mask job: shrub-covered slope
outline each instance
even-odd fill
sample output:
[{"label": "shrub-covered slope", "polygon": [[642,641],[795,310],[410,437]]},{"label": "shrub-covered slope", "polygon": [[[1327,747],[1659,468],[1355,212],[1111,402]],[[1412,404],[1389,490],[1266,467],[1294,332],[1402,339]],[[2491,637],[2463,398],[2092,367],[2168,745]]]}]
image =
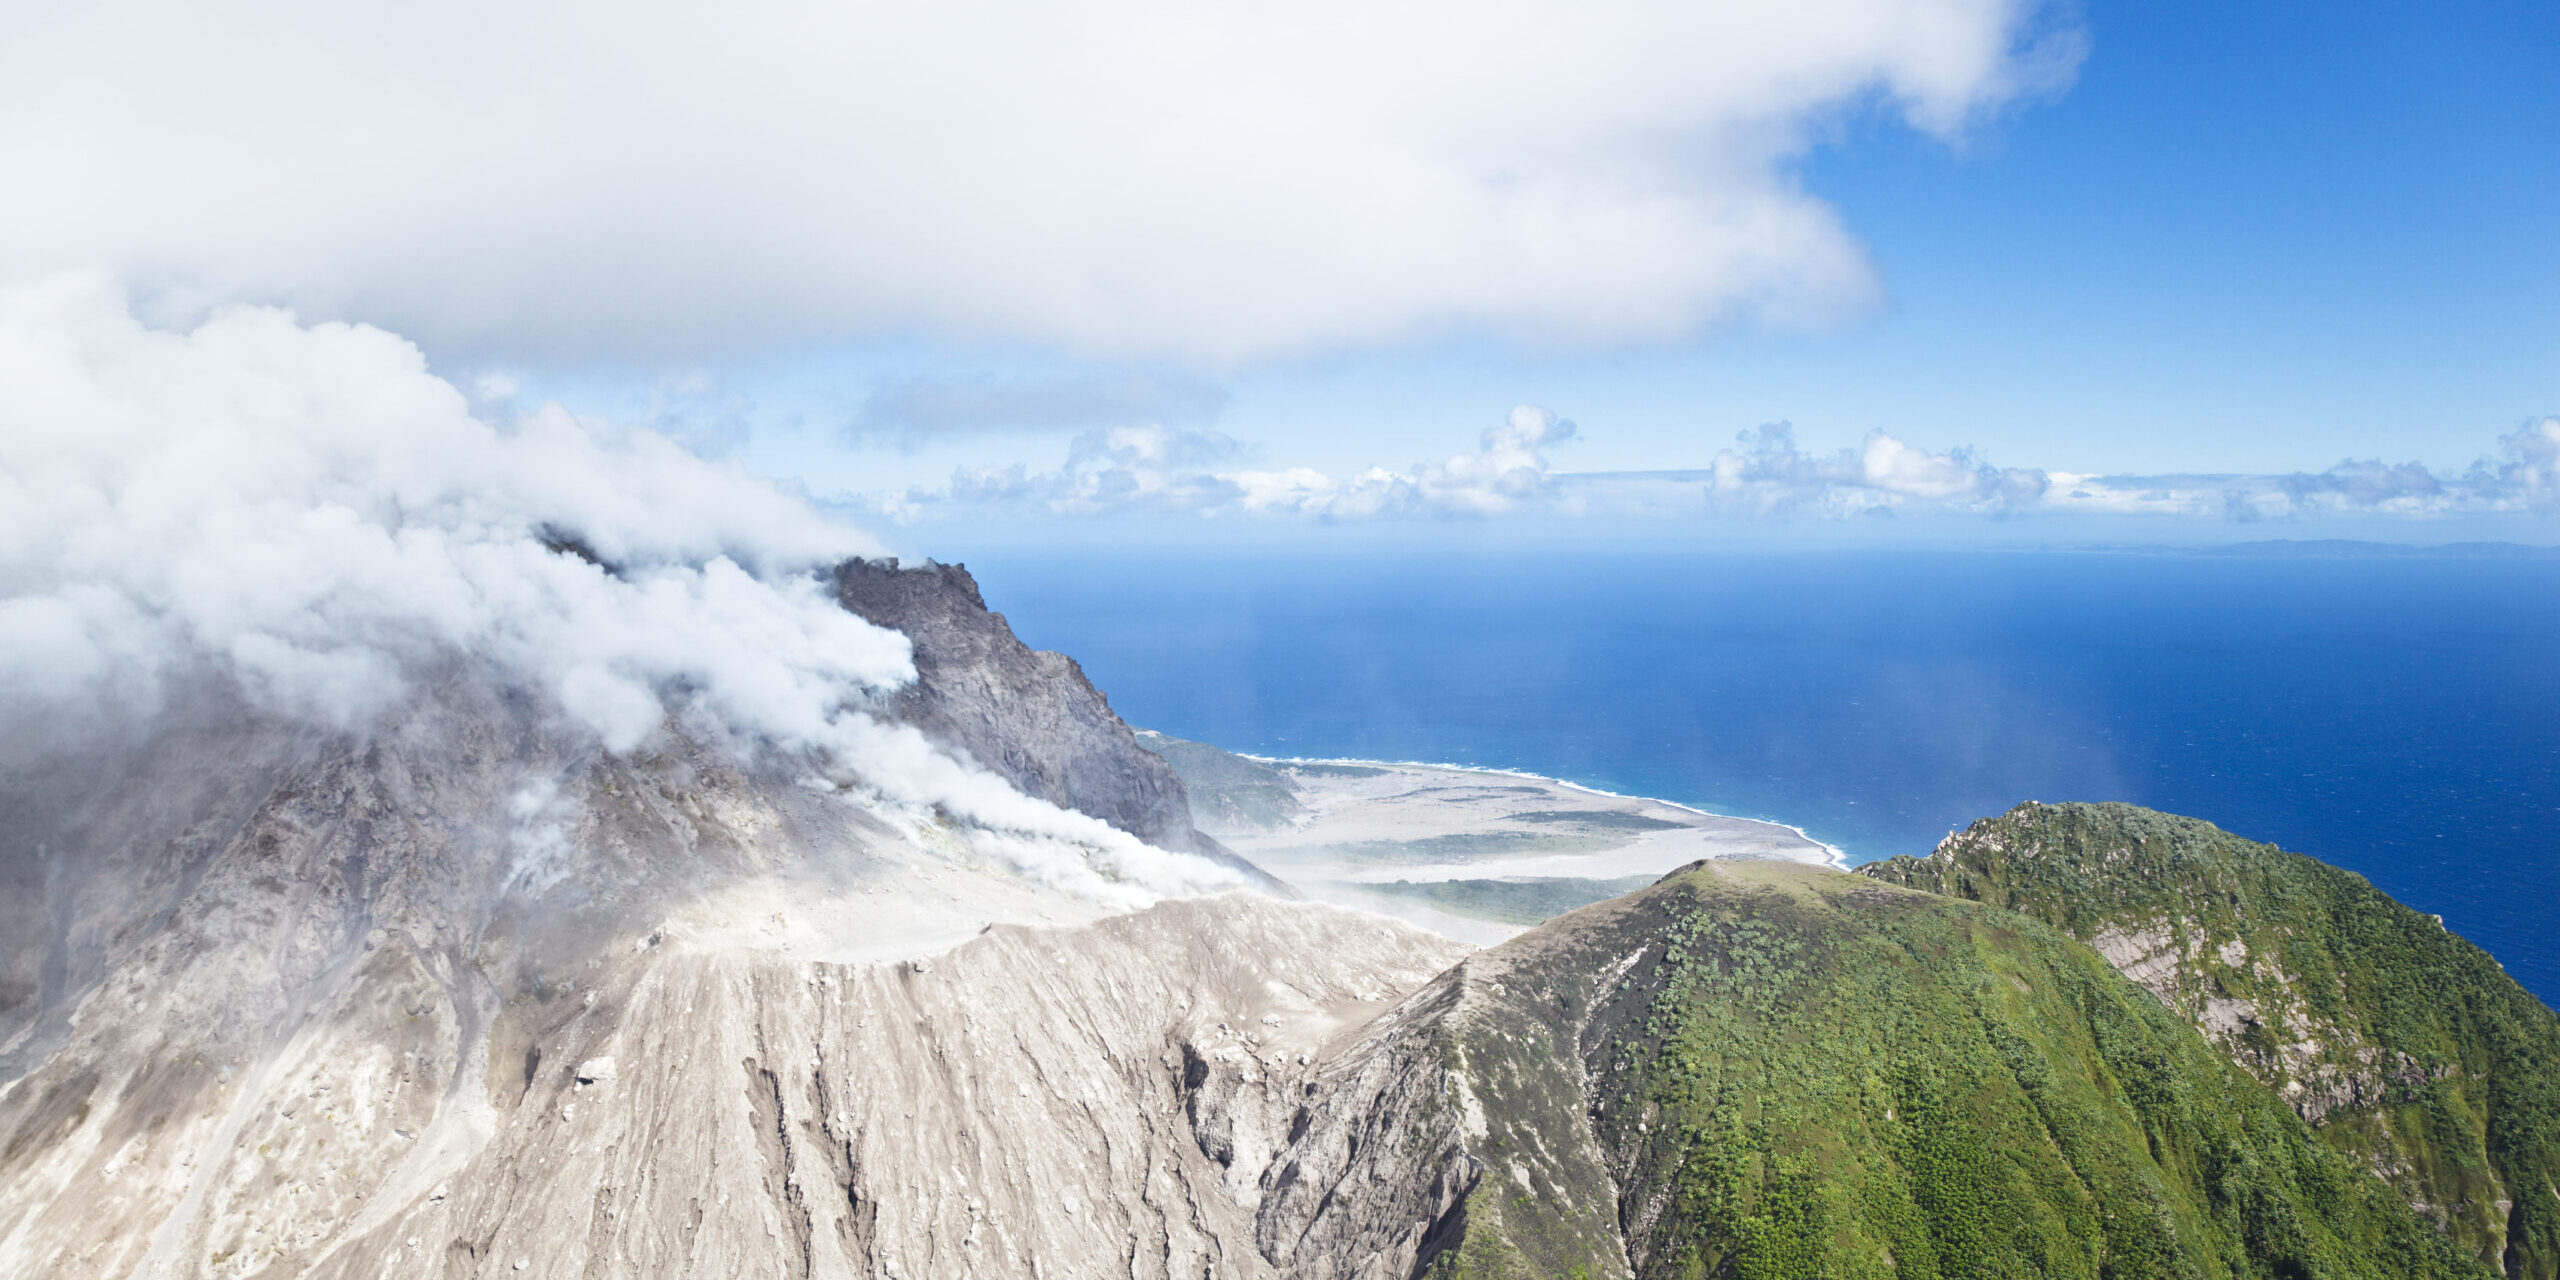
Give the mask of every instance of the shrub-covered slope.
[{"label": "shrub-covered slope", "polygon": [[1208,745],[1175,738],[1150,730],[1137,730],[1138,745],[1166,759],[1187,789],[1192,817],[1202,830],[1214,832],[1260,831],[1287,825],[1305,812],[1288,775],[1270,765]]},{"label": "shrub-covered slope", "polygon": [[[2035,919],[1830,871],[1781,863],[1714,862],[1673,876],[1641,893],[1574,913],[1468,962],[1476,992],[1499,991],[1512,1017],[1474,1017],[1452,1051],[1467,1067],[1482,1176],[1429,1263],[1433,1276],[1613,1274],[1619,1260],[1563,1258],[1541,1231],[1584,1197],[1612,1195],[1627,1262],[1642,1277],[2273,1276],[2488,1276],[2355,1163],[2318,1141],[2296,1114],[2098,956]],[[1540,1137],[1505,1126],[1506,1112],[1525,1103],[1559,1029],[1570,1032],[1589,1133],[1610,1185],[1547,1184]]]},{"label": "shrub-covered slope", "polygon": [[2027,805],[1954,834],[1926,859],[1899,858],[1860,869],[1870,877],[2016,909],[2089,943],[2292,1105],[2329,1144],[2383,1177],[2468,1251],[2515,1276],[2552,1280],[2560,1268],[2560,1020],[2480,950],[2350,874],[2311,858],[2235,837],[2208,824],[2119,804]]}]

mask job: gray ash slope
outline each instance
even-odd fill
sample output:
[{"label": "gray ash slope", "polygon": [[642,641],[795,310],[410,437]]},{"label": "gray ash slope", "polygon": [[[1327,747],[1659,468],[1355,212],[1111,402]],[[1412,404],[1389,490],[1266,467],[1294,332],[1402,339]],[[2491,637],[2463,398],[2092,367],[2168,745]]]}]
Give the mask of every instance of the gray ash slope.
[{"label": "gray ash slope", "polygon": [[[262,716],[215,694],[170,712],[150,739],[13,769],[0,787],[0,1243],[0,1275],[506,1275],[521,1261],[547,1275],[1023,1274],[1070,1257],[1100,1272],[1187,1274],[1255,1250],[1249,1214],[1181,1119],[1186,1055],[1273,1089],[1282,1028],[1299,1054],[1425,981],[1464,949],[1381,921],[1250,893],[1141,910],[1075,897],[1004,861],[1020,839],[834,790],[788,761],[741,756],[671,724],[640,750],[616,755],[458,661],[372,732],[332,732]],[[1165,847],[1223,853],[1190,828],[1180,786],[1065,660],[1021,647],[959,569],[896,570],[849,566],[863,605],[912,629],[923,682],[889,713],[1021,786]]]},{"label": "gray ash slope", "polygon": [[[95,985],[117,945],[169,924],[227,847],[253,836],[265,853],[302,838],[323,838],[336,850],[325,869],[290,884],[297,891],[326,882],[360,903],[417,869],[412,841],[427,830],[453,830],[464,843],[521,843],[529,824],[515,811],[546,791],[583,782],[620,801],[622,784],[593,771],[633,768],[567,736],[522,696],[478,682],[457,666],[396,723],[371,736],[333,734],[259,716],[234,698],[207,691],[165,715],[158,733],[136,750],[111,743],[11,772],[0,789],[0,1015],[0,1069],[22,1068],[35,1035],[18,1035]],[[988,768],[1028,795],[1095,817],[1159,848],[1204,854],[1274,890],[1285,888],[1192,827],[1181,779],[1137,742],[1070,658],[1027,648],[985,604],[964,567],[854,560],[837,569],[837,597],[851,612],[909,635],[919,676],[889,710],[945,749]],[[612,829],[633,819],[588,816],[637,879],[577,880],[511,855],[507,881],[484,887],[493,919],[538,900],[554,933],[607,928],[644,914],[647,899],[700,891],[734,870],[720,851],[697,849],[699,833]],[[819,829],[791,840],[858,845],[836,816],[810,817],[796,798],[758,785],[720,752],[677,736],[651,756],[675,781],[632,785],[681,792],[694,780],[716,780],[714,790],[755,791]],[[346,789],[357,774],[375,779],[362,795]]]}]

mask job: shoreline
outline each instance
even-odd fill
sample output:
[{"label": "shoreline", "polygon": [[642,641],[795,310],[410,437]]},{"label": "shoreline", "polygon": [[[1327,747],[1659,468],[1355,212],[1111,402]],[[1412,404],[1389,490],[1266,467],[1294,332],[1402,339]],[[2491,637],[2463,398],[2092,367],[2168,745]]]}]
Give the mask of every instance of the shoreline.
[{"label": "shoreline", "polygon": [[1718,812],[1696,805],[1654,797],[1612,791],[1569,780],[1519,769],[1429,761],[1395,761],[1372,758],[1336,757],[1284,757],[1235,752],[1241,758],[1272,765],[1327,765],[1413,769],[1430,769],[1518,778],[1557,786],[1605,798],[1655,804],[1725,821],[1750,822],[1789,830],[1824,852],[1827,866],[1844,872],[1853,869],[1842,848],[1813,836],[1801,826],[1779,820]]}]

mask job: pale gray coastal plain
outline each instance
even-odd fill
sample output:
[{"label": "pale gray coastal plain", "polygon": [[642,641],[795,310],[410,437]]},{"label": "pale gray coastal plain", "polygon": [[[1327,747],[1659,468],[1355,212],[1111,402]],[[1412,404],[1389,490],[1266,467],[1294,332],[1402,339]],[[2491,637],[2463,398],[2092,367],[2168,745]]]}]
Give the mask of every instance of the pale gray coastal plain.
[{"label": "pale gray coastal plain", "polygon": [[1396,917],[1450,937],[1483,945],[1505,941],[1552,915],[1640,888],[1665,874],[1703,859],[1773,859],[1836,866],[1836,851],[1787,825],[1719,815],[1658,800],[1611,794],[1535,775],[1435,764],[1259,758],[1141,730],[1139,744],[1164,756],[1185,781],[1197,828],[1312,898]]}]

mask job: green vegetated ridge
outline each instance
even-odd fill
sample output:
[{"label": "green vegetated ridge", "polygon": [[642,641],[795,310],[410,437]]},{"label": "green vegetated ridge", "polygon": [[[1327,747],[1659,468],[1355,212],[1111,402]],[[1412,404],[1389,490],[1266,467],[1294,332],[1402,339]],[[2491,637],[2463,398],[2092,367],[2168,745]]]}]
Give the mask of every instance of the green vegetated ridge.
[{"label": "green vegetated ridge", "polygon": [[[1652,888],[1560,917],[1467,963],[1480,1007],[1455,1031],[1451,1052],[1482,1176],[1423,1264],[1434,1277],[1605,1275],[1760,1278],[1850,1277],[2408,1277],[2493,1275],[2171,1013],[2091,950],[2030,916],[1796,863],[1718,861],[1675,873]],[[1625,1252],[1596,1250],[1587,1220],[1612,1215]]]},{"label": "green vegetated ridge", "polygon": [[2010,908],[2099,948],[2314,1125],[2321,1141],[2388,1182],[2467,1253],[2530,1280],[2560,1277],[2560,1018],[2505,974],[2488,954],[2348,872],[2193,821],[2119,804],[2025,805],[1952,836],[1927,858],[1898,858],[1860,869],[1872,878]]}]

